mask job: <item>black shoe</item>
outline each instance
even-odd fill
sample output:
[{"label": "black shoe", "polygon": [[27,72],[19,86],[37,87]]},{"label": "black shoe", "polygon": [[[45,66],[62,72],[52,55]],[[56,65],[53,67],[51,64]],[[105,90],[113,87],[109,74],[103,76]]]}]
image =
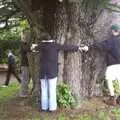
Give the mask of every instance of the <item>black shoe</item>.
[{"label": "black shoe", "polygon": [[48,110],[39,109],[39,112],[48,112],[50,110],[46,109]]}]

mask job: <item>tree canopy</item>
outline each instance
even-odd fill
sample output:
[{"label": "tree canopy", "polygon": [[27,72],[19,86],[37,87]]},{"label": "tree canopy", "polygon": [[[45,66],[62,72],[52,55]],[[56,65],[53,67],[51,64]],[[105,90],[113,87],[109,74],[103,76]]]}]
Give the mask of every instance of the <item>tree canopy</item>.
[{"label": "tree canopy", "polygon": [[[24,14],[16,3],[19,2],[20,2],[23,0],[16,0],[18,1],[12,0],[0,0],[0,29],[7,29],[15,26],[19,26],[20,24],[19,20],[20,21],[26,19],[25,15]],[[86,7],[86,13],[87,11],[88,13],[90,9],[88,9],[88,12],[87,9],[88,8],[92,7],[91,8],[92,11],[93,9],[95,13],[96,12],[102,8],[102,9],[104,8],[109,9],[115,11],[119,11],[120,7],[120,6],[117,5],[110,2],[110,0],[81,0],[82,4],[82,6]],[[29,0],[30,4],[31,8],[31,11],[33,6],[33,11],[35,8],[35,10],[39,9],[40,5],[40,3],[47,2],[43,0],[31,0],[31,3],[30,0]],[[69,2],[75,2],[79,0],[77,0],[65,0]],[[100,3],[100,8],[96,8],[98,3],[99,5]],[[64,0],[60,1],[63,2],[64,2]],[[26,1],[24,1],[24,2],[28,2]]]}]

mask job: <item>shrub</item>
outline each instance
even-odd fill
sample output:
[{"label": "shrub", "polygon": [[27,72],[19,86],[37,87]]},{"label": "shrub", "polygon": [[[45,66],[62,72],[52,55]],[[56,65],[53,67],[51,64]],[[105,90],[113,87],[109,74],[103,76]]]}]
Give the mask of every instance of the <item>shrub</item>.
[{"label": "shrub", "polygon": [[0,64],[5,63],[7,63],[8,59],[7,54],[8,54],[8,50],[10,49],[16,57],[17,63],[19,63],[19,53],[20,49],[19,51],[20,46],[19,48],[20,44],[20,41],[18,40],[0,40]]},{"label": "shrub", "polygon": [[114,90],[116,95],[119,95],[120,91],[120,88],[118,80],[117,79],[113,81]]},{"label": "shrub", "polygon": [[75,101],[74,97],[73,97],[71,92],[69,86],[65,84],[59,84],[57,87],[57,98],[58,106],[61,107],[67,108],[71,107],[71,106]]},{"label": "shrub", "polygon": [[[117,95],[118,96],[120,92],[120,88],[118,80],[116,79],[117,80],[113,80],[113,84],[115,95]],[[103,89],[103,94],[105,95],[109,94],[108,86],[107,85],[107,81],[105,80],[103,84],[102,91]]]}]

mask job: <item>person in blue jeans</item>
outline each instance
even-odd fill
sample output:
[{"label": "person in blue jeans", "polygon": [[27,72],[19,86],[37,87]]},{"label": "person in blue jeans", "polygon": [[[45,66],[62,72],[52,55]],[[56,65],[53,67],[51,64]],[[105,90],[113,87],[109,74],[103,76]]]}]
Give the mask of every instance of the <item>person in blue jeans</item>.
[{"label": "person in blue jeans", "polygon": [[58,54],[60,50],[62,50],[68,52],[68,51],[71,52],[82,51],[82,50],[86,51],[88,50],[88,46],[80,47],[76,45],[68,45],[66,44],[62,45],[55,42],[55,40],[50,39],[49,35],[44,35],[42,38],[41,42],[38,46],[34,44],[32,45],[31,49],[33,50],[40,51],[41,55],[40,61],[41,65],[40,75],[41,89],[41,109],[44,111],[55,111],[57,109],[57,105],[56,90],[57,83],[58,69]]}]

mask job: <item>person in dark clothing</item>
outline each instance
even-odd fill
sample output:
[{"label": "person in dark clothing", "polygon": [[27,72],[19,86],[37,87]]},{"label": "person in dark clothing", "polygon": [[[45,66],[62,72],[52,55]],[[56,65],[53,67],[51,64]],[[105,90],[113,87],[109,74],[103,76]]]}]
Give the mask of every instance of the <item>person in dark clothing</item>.
[{"label": "person in dark clothing", "polygon": [[47,110],[51,111],[55,111],[57,108],[56,91],[57,80],[58,72],[58,54],[60,50],[66,51],[66,52],[70,51],[71,52],[75,52],[79,50],[82,51],[82,50],[86,51],[88,50],[88,46],[80,47],[76,45],[62,45],[55,42],[55,40],[50,40],[50,39],[47,35],[43,37],[41,42],[38,46],[34,45],[31,49],[33,50],[40,51],[41,55],[41,60],[40,58],[41,66],[40,76],[41,88],[41,108],[43,111],[47,111]]},{"label": "person in dark clothing", "polygon": [[20,84],[21,82],[21,80],[19,76],[18,75],[17,71],[16,70],[15,57],[11,51],[9,51],[8,54],[8,68],[7,75],[5,83],[6,84],[1,87],[7,87],[9,84],[11,74],[13,74],[17,79]]},{"label": "person in dark clothing", "polygon": [[110,66],[108,65],[120,64],[120,45],[119,47],[120,43],[120,35],[116,36],[111,36],[111,38],[107,40],[105,40],[100,43],[95,44],[95,45],[97,48],[107,52],[108,54],[107,65]]},{"label": "person in dark clothing", "polygon": [[[111,29],[112,35],[110,39],[103,41],[99,43],[94,44],[94,46],[101,50],[106,51],[107,55],[107,67],[108,65],[106,72],[106,78],[108,86],[108,87],[110,94],[110,98],[106,101],[104,101],[108,104],[113,105],[115,105],[117,100],[118,103],[120,103],[120,98],[119,96],[116,100],[115,97],[115,93],[114,92],[113,81],[116,80],[111,78],[113,77],[109,77],[108,73],[113,71],[114,74],[114,71],[117,71],[120,72],[120,67],[119,69],[120,65],[120,26],[119,24],[115,24],[111,26]],[[120,83],[118,80],[119,86],[120,88]],[[116,70],[115,69],[116,67]]]}]

